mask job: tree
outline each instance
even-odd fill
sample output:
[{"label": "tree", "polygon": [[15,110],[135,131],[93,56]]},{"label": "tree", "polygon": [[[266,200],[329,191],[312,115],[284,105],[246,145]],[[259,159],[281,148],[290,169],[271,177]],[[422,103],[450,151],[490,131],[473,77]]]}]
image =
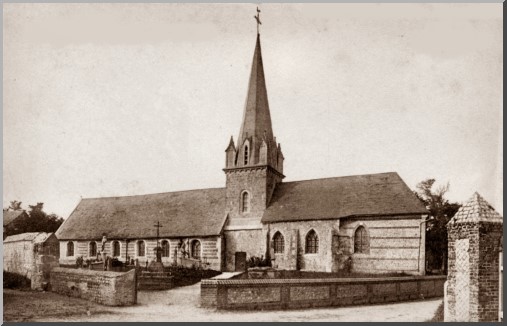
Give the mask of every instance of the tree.
[{"label": "tree", "polygon": [[438,268],[445,271],[447,267],[447,252],[448,248],[447,231],[446,225],[462,205],[458,203],[451,203],[445,198],[445,194],[449,191],[449,183],[433,189],[436,179],[427,179],[416,185],[417,189],[415,193],[419,199],[423,202],[428,210],[430,215],[433,219],[427,223],[426,242],[426,251],[434,258],[429,262],[430,268]]},{"label": "tree", "polygon": [[[28,232],[47,232],[51,233],[56,231],[64,221],[63,218],[55,214],[48,214],[43,211],[43,203],[40,202],[35,205],[29,205],[28,217],[26,218],[17,219],[12,223],[16,223],[5,231],[6,236]],[[8,209],[17,210],[21,210],[21,202],[17,201],[11,201],[11,204]]]},{"label": "tree", "polygon": [[10,206],[7,208],[14,211],[21,210],[22,210],[21,205],[22,202],[14,200],[10,202]]}]

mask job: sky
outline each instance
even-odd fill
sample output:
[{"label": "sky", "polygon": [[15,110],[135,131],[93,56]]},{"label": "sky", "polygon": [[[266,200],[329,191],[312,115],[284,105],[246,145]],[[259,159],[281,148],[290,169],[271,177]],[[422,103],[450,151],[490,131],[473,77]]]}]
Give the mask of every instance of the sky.
[{"label": "sky", "polygon": [[[232,135],[237,140],[243,112],[256,37],[255,4],[15,4],[3,4],[3,207],[13,200],[23,201],[23,207],[42,201],[46,211],[67,218],[82,198],[131,195],[225,186],[225,150]],[[503,215],[502,3],[489,4],[260,4],[262,54],[274,133],[283,149],[285,181],[289,181],[397,171],[411,189],[427,177],[437,179],[437,185],[451,184],[447,199],[464,203],[476,190]]]}]

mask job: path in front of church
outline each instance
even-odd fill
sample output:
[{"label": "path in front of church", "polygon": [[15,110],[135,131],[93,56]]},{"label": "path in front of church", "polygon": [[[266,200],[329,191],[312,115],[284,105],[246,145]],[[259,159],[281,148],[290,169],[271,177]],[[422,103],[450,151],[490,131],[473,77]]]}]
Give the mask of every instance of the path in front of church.
[{"label": "path in front of church", "polygon": [[352,322],[368,321],[377,322],[421,322],[430,320],[434,315],[443,299],[438,299],[381,305],[358,306],[350,307],[279,311],[218,311],[210,309],[199,308],[200,283],[193,285],[165,291],[147,292],[142,291],[138,293],[138,305],[130,307],[107,307],[107,313],[93,314],[89,316],[73,316],[53,318],[36,319],[31,321],[52,322],[65,321],[74,322],[78,321],[89,322],[111,321],[120,322],[158,322],[169,321],[174,322],[197,321],[233,322],[240,321],[253,321],[260,322],[279,321],[294,322],[315,321],[330,322],[343,321]]}]

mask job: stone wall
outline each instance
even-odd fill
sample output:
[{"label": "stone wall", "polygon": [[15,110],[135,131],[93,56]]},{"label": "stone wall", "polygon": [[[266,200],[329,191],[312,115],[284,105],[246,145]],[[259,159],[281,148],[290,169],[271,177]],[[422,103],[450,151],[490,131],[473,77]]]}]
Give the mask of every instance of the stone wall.
[{"label": "stone wall", "polygon": [[246,230],[226,231],[224,232],[225,252],[225,271],[235,271],[235,252],[247,252],[247,260],[253,256],[261,257],[266,255],[266,243],[267,241],[262,229],[256,229],[252,230]]},{"label": "stone wall", "polygon": [[470,222],[469,223],[448,224],[448,239],[449,243],[448,266],[447,312],[446,321],[498,321],[499,295],[499,257],[500,239],[503,231],[502,224]]},{"label": "stone wall", "polygon": [[50,274],[51,291],[58,293],[91,301],[110,306],[117,306],[132,305],[137,302],[137,295],[135,270],[124,273],[78,269],[58,268],[53,269]]},{"label": "stone wall", "polygon": [[332,306],[342,306],[391,302],[397,302],[443,296],[443,288],[446,276],[412,276],[410,277],[378,278],[360,279],[349,278],[339,279],[334,278],[324,279],[235,279],[223,280],[217,279],[203,280],[201,284],[201,307],[215,307],[219,309],[293,309]]},{"label": "stone wall", "polygon": [[37,255],[35,259],[35,266],[31,280],[31,288],[34,290],[47,290],[50,279],[50,271],[59,266],[58,259],[56,256],[48,255]]},{"label": "stone wall", "polygon": [[35,259],[34,246],[32,241],[16,241],[14,242],[8,242],[3,244],[3,269],[6,271],[18,274],[25,276],[31,280],[33,274],[35,270]]},{"label": "stone wall", "polygon": [[[141,266],[145,266],[146,262],[150,262],[157,259],[154,249],[157,243],[156,239],[133,239],[128,241],[128,250],[126,240],[117,240],[120,244],[120,256],[116,257],[121,261],[125,261],[127,254],[130,259],[138,259]],[[221,270],[222,258],[221,252],[222,238],[216,237],[188,238],[181,238],[182,241],[190,243],[194,240],[199,240],[201,243],[201,259],[206,262],[207,269]],[[89,255],[90,243],[94,240],[88,241],[74,241],[74,256],[67,256],[67,245],[68,241],[63,241],[60,241],[60,264],[75,264],[76,258],[81,256],[85,259],[90,259],[97,258]],[[180,239],[159,238],[159,246],[163,239],[169,241],[169,257],[162,257],[162,263],[167,266],[177,263],[181,253],[178,249]],[[145,256],[139,256],[137,250],[137,242],[141,240],[145,242]],[[112,256],[112,243],[115,239],[109,239],[105,244],[105,251],[108,256]],[[101,251],[101,241],[96,240],[97,248],[97,252]]]},{"label": "stone wall", "polygon": [[[352,259],[352,271],[361,273],[375,273],[404,272],[408,274],[420,275],[424,275],[425,271],[425,227],[420,225],[426,216],[417,215],[419,216],[404,216],[369,218],[359,218],[341,219],[339,246],[345,255],[350,255]],[[369,241],[369,252],[365,253],[354,253],[354,235],[356,230],[359,226],[363,226],[366,230]]]},{"label": "stone wall", "polygon": [[[284,253],[275,253],[271,250],[272,266],[279,269],[321,271],[332,272],[334,260],[333,255],[337,252],[333,249],[333,236],[337,234],[340,226],[340,220],[319,220],[317,221],[306,221],[290,222],[272,223],[267,226],[263,226],[265,231],[269,230],[270,245],[272,246],[273,237],[278,231],[284,236]],[[317,234],[319,242],[318,253],[306,253],[305,248],[306,236],[310,230],[314,230]]]}]

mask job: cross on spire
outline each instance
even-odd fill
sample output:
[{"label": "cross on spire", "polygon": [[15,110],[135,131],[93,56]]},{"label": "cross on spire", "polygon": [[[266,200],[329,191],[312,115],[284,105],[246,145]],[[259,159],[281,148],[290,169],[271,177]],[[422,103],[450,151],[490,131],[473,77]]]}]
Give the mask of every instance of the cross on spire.
[{"label": "cross on spire", "polygon": [[262,24],[260,20],[260,12],[261,12],[257,6],[257,15],[253,17],[256,19],[257,23],[257,34],[259,34],[259,25],[261,25]]}]

